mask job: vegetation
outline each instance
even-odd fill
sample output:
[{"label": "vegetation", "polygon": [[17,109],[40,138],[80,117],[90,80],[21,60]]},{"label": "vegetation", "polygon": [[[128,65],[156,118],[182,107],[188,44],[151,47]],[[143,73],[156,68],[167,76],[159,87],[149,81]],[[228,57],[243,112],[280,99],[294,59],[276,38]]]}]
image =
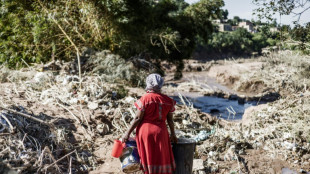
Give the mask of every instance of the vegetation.
[{"label": "vegetation", "polygon": [[195,4],[190,5],[182,0],[163,0],[159,1],[149,0],[101,0],[97,1],[89,0],[84,1],[74,0],[67,1],[61,0],[52,1],[34,0],[25,1],[23,0],[11,1],[5,0],[0,2],[1,7],[0,16],[0,64],[6,62],[11,67],[20,66],[23,59],[26,63],[41,62],[46,62],[52,59],[70,60],[80,53],[80,49],[85,46],[100,50],[107,49],[126,58],[145,52],[151,53],[153,59],[165,59],[172,62],[180,62],[182,59],[187,58],[191,55],[195,47],[195,39],[197,35],[206,40],[212,31],[212,27],[211,20],[219,17],[221,13],[220,7],[224,5],[223,0],[202,0]]},{"label": "vegetation", "polygon": [[261,53],[263,48],[276,45],[277,41],[279,41],[279,34],[270,32],[268,27],[264,26],[260,28],[258,33],[249,33],[246,29],[242,28],[238,28],[237,30],[230,32],[221,32],[213,33],[207,44],[202,47],[210,53],[220,54],[222,53],[226,54],[241,55],[245,55],[253,53],[251,52],[256,52]]},{"label": "vegetation", "polygon": [[260,7],[256,9],[254,14],[255,14],[260,18],[266,18],[270,20],[272,20],[274,15],[277,13],[281,15],[285,15],[294,14],[298,16],[297,20],[295,22],[299,21],[301,15],[306,11],[310,9],[310,0],[306,0],[302,1],[298,0],[267,0],[263,1],[257,0],[253,0],[253,3],[259,6]]}]

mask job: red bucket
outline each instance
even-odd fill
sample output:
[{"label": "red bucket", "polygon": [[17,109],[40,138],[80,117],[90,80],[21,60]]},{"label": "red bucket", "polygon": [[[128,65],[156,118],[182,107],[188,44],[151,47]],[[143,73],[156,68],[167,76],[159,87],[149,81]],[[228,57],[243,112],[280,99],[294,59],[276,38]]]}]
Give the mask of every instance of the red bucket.
[{"label": "red bucket", "polygon": [[121,155],[125,145],[125,143],[123,143],[119,140],[114,140],[114,143],[111,155],[116,158],[119,158]]}]

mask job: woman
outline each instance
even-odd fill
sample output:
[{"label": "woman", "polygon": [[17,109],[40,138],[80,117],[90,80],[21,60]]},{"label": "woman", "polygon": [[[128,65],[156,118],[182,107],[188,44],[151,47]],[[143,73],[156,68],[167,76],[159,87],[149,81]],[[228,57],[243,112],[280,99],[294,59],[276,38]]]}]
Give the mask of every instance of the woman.
[{"label": "woman", "polygon": [[137,146],[139,154],[141,161],[141,168],[145,174],[168,174],[172,173],[175,169],[175,163],[168,132],[167,127],[165,122],[166,120],[170,128],[172,142],[177,142],[174,129],[173,116],[172,112],[176,109],[174,108],[175,102],[174,100],[165,95],[160,92],[162,86],[164,82],[163,78],[157,74],[150,74],[146,80],[147,87],[146,88],[147,93],[140,98],[135,104],[138,110],[136,116],[132,122],[130,127],[123,137],[123,142],[127,141],[132,131],[136,128],[136,138]]}]

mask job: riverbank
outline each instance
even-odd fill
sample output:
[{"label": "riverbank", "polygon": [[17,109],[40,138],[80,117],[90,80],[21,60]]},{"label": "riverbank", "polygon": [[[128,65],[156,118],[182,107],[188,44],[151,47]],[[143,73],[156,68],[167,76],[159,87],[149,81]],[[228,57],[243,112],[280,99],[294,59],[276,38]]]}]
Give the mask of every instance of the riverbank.
[{"label": "riverbank", "polygon": [[[310,109],[310,99],[308,71],[309,58],[304,56],[279,54],[255,59],[231,60],[212,62],[198,62],[194,65],[202,68],[192,68],[184,73],[184,79],[180,81],[169,80],[169,71],[166,80],[167,84],[163,89],[165,93],[172,94],[179,91],[188,92],[194,92],[202,96],[209,95],[225,98],[236,97],[252,98],[259,99],[267,93],[279,93],[279,98],[270,103],[246,109],[241,122],[228,122],[214,117],[197,109],[192,105],[177,105],[174,119],[179,137],[194,137],[203,131],[208,133],[207,139],[198,140],[195,156],[195,161],[202,161],[203,166],[198,169],[201,173],[235,173],[239,172],[250,173],[280,173],[284,167],[297,171],[303,170],[309,171],[310,156],[308,155],[310,148],[309,121]],[[39,119],[49,124],[45,126],[33,120],[1,110],[6,114],[7,121],[2,120],[1,125],[6,128],[1,132],[0,139],[3,143],[0,147],[2,162],[8,168],[22,173],[27,172],[44,171],[56,173],[70,172],[113,173],[120,173],[120,164],[118,160],[110,156],[110,150],[113,145],[113,140],[120,138],[134,115],[135,108],[132,103],[144,93],[143,88],[128,88],[118,83],[107,82],[99,76],[90,74],[83,77],[81,89],[77,77],[62,73],[54,73],[50,71],[38,72],[32,68],[22,71],[1,71],[1,82],[0,86],[1,106],[13,109]],[[36,132],[43,132],[39,136]]]}]

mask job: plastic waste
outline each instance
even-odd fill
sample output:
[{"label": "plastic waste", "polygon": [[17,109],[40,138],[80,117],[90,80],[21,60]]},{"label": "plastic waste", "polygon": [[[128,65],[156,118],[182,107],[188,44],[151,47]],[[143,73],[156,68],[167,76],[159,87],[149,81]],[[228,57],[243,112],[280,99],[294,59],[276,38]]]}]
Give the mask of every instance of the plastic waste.
[{"label": "plastic waste", "polygon": [[206,140],[209,136],[215,132],[215,130],[213,129],[208,133],[207,131],[203,130],[198,133],[193,139],[197,142]]},{"label": "plastic waste", "polygon": [[119,140],[114,140],[114,143],[111,155],[116,158],[119,158],[122,154],[123,150],[125,146],[125,143],[123,143]]}]

